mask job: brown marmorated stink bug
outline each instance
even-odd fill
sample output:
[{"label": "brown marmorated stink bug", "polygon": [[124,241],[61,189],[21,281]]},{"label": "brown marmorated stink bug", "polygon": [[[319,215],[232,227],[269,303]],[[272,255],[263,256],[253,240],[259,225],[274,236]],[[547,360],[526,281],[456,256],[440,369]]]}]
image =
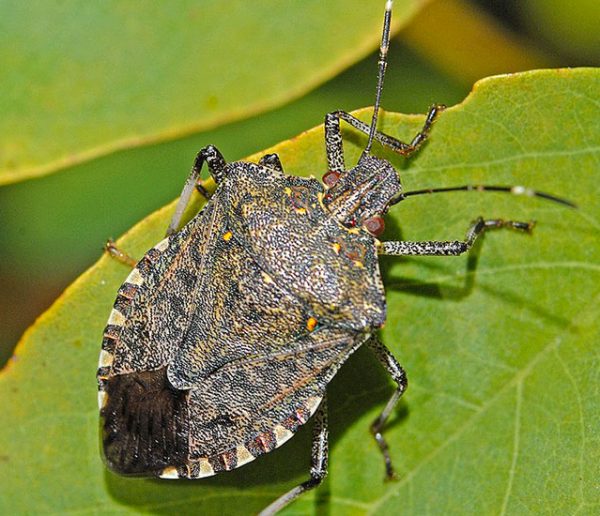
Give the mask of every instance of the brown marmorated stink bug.
[{"label": "brown marmorated stink bug", "polygon": [[[372,350],[398,386],[371,428],[384,459],[387,477],[395,474],[382,428],[408,384],[402,367],[376,335],[386,320],[386,301],[378,265],[378,255],[458,255],[467,251],[486,229],[505,227],[527,231],[533,227],[529,222],[476,219],[464,241],[380,242],[384,215],[390,206],[412,195],[455,190],[492,190],[541,197],[569,205],[568,201],[520,187],[496,186],[470,186],[403,192],[397,172],[388,161],[370,155],[374,140],[408,157],[423,143],[441,106],[432,106],[422,129],[408,145],[376,130],[389,39],[392,1],[386,3],[374,112],[370,127],[346,112],[335,111],[324,118],[328,170],[322,181],[285,175],[277,154],[265,155],[257,164],[245,162],[226,163],[217,149],[209,145],[199,152],[164,239],[144,255],[121,286],[105,330],[97,375],[104,455],[107,466],[118,474],[197,479],[237,468],[282,445],[314,415],[311,477],[279,498],[262,512],[270,515],[322,481],[327,472],[328,452],[326,386],[349,356],[364,343]],[[218,188],[195,218],[178,231],[184,210],[205,162]],[[340,119],[368,135],[368,142],[355,168],[345,169],[340,128]],[[108,250],[126,262],[126,256],[110,245]]]}]

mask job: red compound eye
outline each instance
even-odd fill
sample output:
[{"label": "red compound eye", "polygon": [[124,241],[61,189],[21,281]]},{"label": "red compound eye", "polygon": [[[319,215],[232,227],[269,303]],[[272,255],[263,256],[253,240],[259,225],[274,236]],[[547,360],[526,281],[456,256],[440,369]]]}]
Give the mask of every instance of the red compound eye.
[{"label": "red compound eye", "polygon": [[373,235],[377,237],[381,235],[385,229],[385,225],[383,217],[379,216],[374,216],[367,219],[363,222],[363,226]]},{"label": "red compound eye", "polygon": [[328,171],[328,172],[324,174],[322,179],[324,184],[329,188],[331,188],[338,182],[340,175],[340,173],[335,171]]}]

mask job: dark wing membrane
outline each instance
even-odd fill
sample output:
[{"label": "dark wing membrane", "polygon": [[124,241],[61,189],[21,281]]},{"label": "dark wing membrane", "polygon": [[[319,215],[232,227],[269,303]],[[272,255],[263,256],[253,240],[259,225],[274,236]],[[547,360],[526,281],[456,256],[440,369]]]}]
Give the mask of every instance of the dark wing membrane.
[{"label": "dark wing membrane", "polygon": [[106,403],[102,411],[103,419],[102,438],[106,463],[113,470],[122,474],[143,475],[156,471],[160,471],[174,463],[185,463],[188,456],[189,426],[188,391],[173,389],[166,380],[166,366],[157,370],[137,372],[113,376],[106,383]]},{"label": "dark wing membrane", "polygon": [[275,448],[290,438],[300,425],[304,424],[319,405],[327,384],[350,354],[362,344],[365,336],[348,334],[338,330],[323,329],[307,335],[269,355],[249,357],[230,362],[213,371],[190,390],[189,406],[190,456],[187,464],[173,464],[174,468],[167,468],[166,475],[194,478],[207,476],[238,467]]}]

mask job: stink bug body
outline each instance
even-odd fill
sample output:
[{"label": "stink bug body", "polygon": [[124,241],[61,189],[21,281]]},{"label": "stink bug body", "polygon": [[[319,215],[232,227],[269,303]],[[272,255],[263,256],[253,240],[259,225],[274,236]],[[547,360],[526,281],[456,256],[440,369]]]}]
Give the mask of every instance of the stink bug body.
[{"label": "stink bug body", "polygon": [[[407,385],[404,371],[376,334],[386,320],[385,295],[379,272],[378,255],[458,255],[468,250],[483,231],[501,226],[530,231],[531,223],[478,219],[470,228],[464,241],[432,242],[379,242],[384,215],[390,206],[412,195],[452,190],[490,189],[545,197],[565,204],[569,202],[519,187],[462,187],[403,192],[398,174],[389,162],[370,154],[374,139],[408,157],[425,139],[442,106],[431,107],[422,129],[408,145],[375,130],[388,48],[392,1],[386,3],[376,102],[370,126],[341,111],[328,114],[324,122],[329,170],[322,181],[285,175],[277,155],[265,155],[258,164],[243,162],[227,163],[212,145],[200,150],[167,232],[168,237],[145,254],[122,285],[104,333],[98,373],[103,448],[107,465],[118,474],[195,479],[234,469],[283,444],[315,413],[310,479],[277,499],[264,513],[273,513],[318,483],[326,476],[328,455],[326,386],[348,357],[364,343],[371,348],[398,387],[371,428],[383,455],[388,478],[395,475],[382,428]],[[179,231],[180,219],[205,163],[218,186],[202,211]],[[343,155],[340,119],[368,135],[368,143],[356,166],[346,171]]]}]

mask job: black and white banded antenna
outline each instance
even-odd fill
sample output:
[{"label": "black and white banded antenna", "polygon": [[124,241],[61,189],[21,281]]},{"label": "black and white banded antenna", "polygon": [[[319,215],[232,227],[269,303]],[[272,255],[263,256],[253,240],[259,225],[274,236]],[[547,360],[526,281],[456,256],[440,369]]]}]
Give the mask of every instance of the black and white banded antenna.
[{"label": "black and white banded antenna", "polygon": [[387,65],[387,56],[389,48],[392,8],[393,4],[393,0],[387,0],[385,10],[383,29],[378,65],[378,77],[376,93],[376,98],[370,128],[368,142],[362,154],[367,154],[370,152],[375,135],[382,94],[384,78]]},{"label": "black and white banded antenna", "polygon": [[577,208],[576,204],[566,199],[557,196],[518,185],[513,186],[474,184],[469,184],[460,186],[433,188],[428,188],[410,191],[401,193],[395,198],[391,204],[395,204],[409,197],[420,195],[462,191],[489,192],[499,192],[522,196],[532,197],[536,197],[558,203],[573,208]]}]

